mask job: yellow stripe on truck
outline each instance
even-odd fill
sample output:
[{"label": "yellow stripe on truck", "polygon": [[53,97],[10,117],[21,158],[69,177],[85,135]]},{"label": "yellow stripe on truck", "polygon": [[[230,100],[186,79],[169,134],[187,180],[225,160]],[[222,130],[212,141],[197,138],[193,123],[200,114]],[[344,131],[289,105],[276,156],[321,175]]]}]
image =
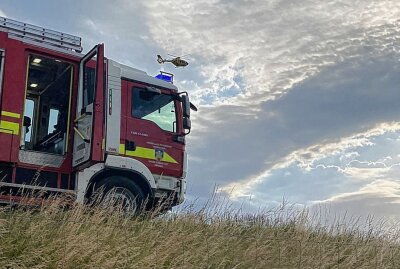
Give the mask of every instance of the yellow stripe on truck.
[{"label": "yellow stripe on truck", "polygon": [[21,115],[20,117],[20,114],[6,111],[2,111],[1,114],[3,116],[5,116],[15,118],[20,119]]},{"label": "yellow stripe on truck", "polygon": [[[140,147],[136,147],[136,151],[125,150],[125,146],[124,144],[120,144],[119,151],[120,154],[123,154],[132,157],[136,157],[153,160],[157,160],[155,153],[155,149],[149,148]],[[163,162],[173,163],[177,164],[178,162],[174,159],[167,153],[164,150],[163,157],[160,161]]]},{"label": "yellow stripe on truck", "polygon": [[8,121],[0,120],[0,132],[9,134],[18,135],[19,133],[19,123],[10,122]]},{"label": "yellow stripe on truck", "polygon": [[125,145],[124,144],[120,144],[119,147],[119,153],[125,155]]}]

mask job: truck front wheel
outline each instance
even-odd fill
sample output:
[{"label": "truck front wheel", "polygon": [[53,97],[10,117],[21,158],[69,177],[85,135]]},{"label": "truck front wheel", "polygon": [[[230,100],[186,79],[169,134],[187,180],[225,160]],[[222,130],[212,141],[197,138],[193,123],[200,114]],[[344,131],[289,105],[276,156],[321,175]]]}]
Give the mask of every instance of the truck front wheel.
[{"label": "truck front wheel", "polygon": [[143,205],[145,197],[142,189],[133,181],[124,177],[116,176],[112,176],[102,180],[98,185],[95,192],[98,196],[94,199],[102,206],[108,208],[114,208],[121,209],[124,213],[137,214],[143,209]]}]

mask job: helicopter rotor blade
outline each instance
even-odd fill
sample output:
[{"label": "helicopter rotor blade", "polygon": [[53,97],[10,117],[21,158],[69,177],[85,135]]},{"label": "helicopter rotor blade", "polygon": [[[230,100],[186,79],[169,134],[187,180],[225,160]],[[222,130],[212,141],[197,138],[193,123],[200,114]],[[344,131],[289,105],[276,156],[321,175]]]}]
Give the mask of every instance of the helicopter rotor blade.
[{"label": "helicopter rotor blade", "polygon": [[182,56],[178,56],[171,54],[166,54],[172,57],[178,58],[182,58],[181,59],[187,56],[190,56],[192,54],[186,54]]}]

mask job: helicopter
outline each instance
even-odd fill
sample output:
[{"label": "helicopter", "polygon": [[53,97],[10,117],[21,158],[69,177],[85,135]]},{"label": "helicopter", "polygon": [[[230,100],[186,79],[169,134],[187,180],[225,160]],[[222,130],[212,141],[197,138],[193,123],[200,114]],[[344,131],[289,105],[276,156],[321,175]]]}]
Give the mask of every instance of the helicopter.
[{"label": "helicopter", "polygon": [[[157,61],[160,65],[161,64],[168,62],[172,63],[176,68],[181,67],[186,67],[189,63],[181,58],[185,56],[178,56],[177,56],[169,54],[168,55],[176,58],[170,59],[164,59],[160,56],[162,55],[157,55]],[[186,56],[188,55],[184,55]]]}]

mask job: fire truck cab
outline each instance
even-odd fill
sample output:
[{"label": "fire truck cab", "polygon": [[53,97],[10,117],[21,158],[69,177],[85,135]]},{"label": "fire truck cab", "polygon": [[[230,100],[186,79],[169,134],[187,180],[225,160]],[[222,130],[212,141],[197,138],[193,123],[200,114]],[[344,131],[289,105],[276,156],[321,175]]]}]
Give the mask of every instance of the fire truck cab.
[{"label": "fire truck cab", "polygon": [[105,57],[103,44],[98,45],[85,55],[81,54],[81,38],[4,18],[0,19],[0,201],[10,203],[20,202],[25,190],[47,194],[70,193],[79,203],[89,201],[97,190],[102,190],[104,199],[117,199],[134,208],[147,199],[147,209],[166,199],[170,199],[169,208],[181,203],[184,199],[186,186],[187,158],[185,150],[185,137],[190,131],[190,103],[187,93],[179,93],[170,76],[168,81],[149,76],[143,71],[123,65]]}]

